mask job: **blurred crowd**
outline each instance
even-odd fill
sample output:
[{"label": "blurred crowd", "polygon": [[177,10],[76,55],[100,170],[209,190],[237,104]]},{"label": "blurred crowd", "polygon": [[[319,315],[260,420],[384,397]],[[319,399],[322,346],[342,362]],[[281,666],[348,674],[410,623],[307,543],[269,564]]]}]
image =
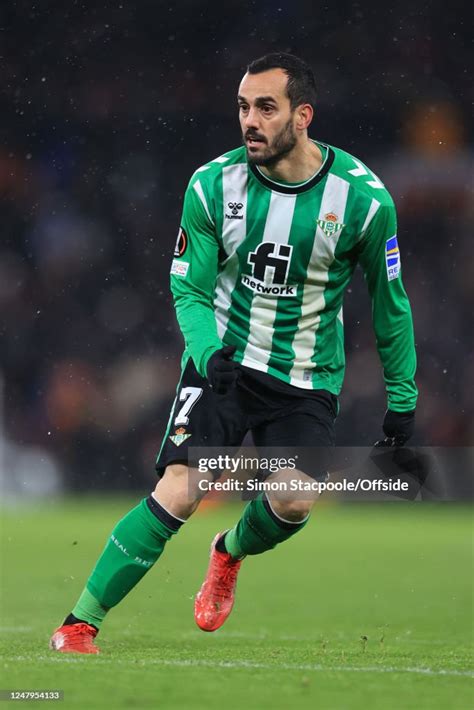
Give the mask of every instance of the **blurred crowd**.
[{"label": "blurred crowd", "polygon": [[[468,120],[473,88],[468,84],[467,28],[437,0],[425,3],[422,10],[404,0],[382,17],[379,5],[339,1],[327,6],[306,2],[219,3],[186,1],[169,6],[160,2],[32,3],[25,1],[4,4],[0,11],[7,49],[0,64],[3,137],[0,147],[0,184],[2,235],[0,244],[1,378],[1,465],[8,476],[19,462],[12,452],[36,447],[16,476],[35,476],[35,461],[51,460],[68,487],[81,490],[120,489],[151,485],[155,456],[163,435],[178,376],[182,344],[169,295],[168,276],[186,182],[197,166],[240,144],[235,95],[247,62],[271,50],[293,51],[314,66],[320,99],[310,135],[351,152],[372,167],[391,191],[398,208],[404,282],[413,307],[419,363],[417,380],[420,391],[416,444],[470,445],[473,439],[472,261],[469,240],[474,218],[472,132]],[[385,403],[382,377],[371,327],[370,307],[362,275],[357,272],[345,300],[347,373],[337,430],[340,444],[368,445],[380,436]]]}]

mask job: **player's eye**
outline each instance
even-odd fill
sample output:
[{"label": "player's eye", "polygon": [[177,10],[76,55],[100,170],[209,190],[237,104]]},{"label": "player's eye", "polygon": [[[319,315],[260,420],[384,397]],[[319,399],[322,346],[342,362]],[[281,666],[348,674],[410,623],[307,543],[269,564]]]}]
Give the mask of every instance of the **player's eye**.
[{"label": "player's eye", "polygon": [[267,115],[273,112],[274,108],[272,105],[263,105],[262,108],[262,112]]},{"label": "player's eye", "polygon": [[247,112],[248,110],[248,105],[244,104],[239,104],[239,110],[242,112]]}]

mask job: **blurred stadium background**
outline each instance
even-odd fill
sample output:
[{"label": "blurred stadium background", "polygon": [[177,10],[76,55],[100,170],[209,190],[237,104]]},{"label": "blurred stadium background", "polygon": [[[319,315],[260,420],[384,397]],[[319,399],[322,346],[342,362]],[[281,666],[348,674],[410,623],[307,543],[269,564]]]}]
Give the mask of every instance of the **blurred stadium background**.
[{"label": "blurred stadium background", "polygon": [[[320,99],[310,135],[345,149],[367,162],[388,186],[398,206],[404,280],[413,307],[418,351],[420,400],[416,444],[463,447],[472,443],[472,392],[474,388],[471,307],[474,279],[470,239],[474,215],[472,195],[473,152],[469,110],[473,96],[469,73],[467,5],[430,0],[424,3],[398,2],[394,11],[374,3],[269,2],[151,2],[19,2],[1,3],[0,20],[2,30],[0,179],[2,231],[0,247],[1,379],[0,473],[6,494],[24,496],[59,491],[140,490],[150,487],[155,459],[178,378],[182,340],[176,324],[168,288],[168,272],[180,218],[182,194],[195,167],[240,144],[235,98],[237,86],[248,61],[272,50],[293,51],[314,65]],[[379,437],[385,401],[364,281],[358,272],[346,296],[347,377],[337,426],[340,445],[369,445]]]}]

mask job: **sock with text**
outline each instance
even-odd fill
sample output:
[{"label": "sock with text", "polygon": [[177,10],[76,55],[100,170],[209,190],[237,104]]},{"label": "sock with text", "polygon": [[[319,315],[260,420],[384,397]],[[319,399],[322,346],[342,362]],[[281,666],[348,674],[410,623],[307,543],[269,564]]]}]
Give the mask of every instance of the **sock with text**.
[{"label": "sock with text", "polygon": [[69,624],[84,621],[99,628],[107,612],[121,601],[142,578],[158,559],[162,553],[166,543],[179,529],[183,522],[166,511],[153,497],[149,497],[143,500],[117,523],[104,549],[93,570],[77,603],[64,623]]}]

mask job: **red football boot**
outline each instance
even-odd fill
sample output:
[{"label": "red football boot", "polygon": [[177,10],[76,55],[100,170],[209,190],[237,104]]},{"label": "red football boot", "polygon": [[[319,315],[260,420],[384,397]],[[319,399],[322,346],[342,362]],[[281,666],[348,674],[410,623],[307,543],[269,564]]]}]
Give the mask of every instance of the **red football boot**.
[{"label": "red football boot", "polygon": [[217,630],[225,622],[233,607],[234,601],[234,596],[238,573],[241,565],[241,560],[233,558],[230,554],[219,552],[215,547],[218,540],[224,533],[220,532],[216,535],[211,545],[210,560],[205,580],[195,599],[194,610],[195,620],[198,626],[204,631],[211,632]]},{"label": "red football boot", "polygon": [[99,648],[95,645],[93,641],[98,632],[96,628],[84,622],[74,624],[64,625],[55,630],[50,640],[49,645],[50,649],[64,653],[99,654]]}]

